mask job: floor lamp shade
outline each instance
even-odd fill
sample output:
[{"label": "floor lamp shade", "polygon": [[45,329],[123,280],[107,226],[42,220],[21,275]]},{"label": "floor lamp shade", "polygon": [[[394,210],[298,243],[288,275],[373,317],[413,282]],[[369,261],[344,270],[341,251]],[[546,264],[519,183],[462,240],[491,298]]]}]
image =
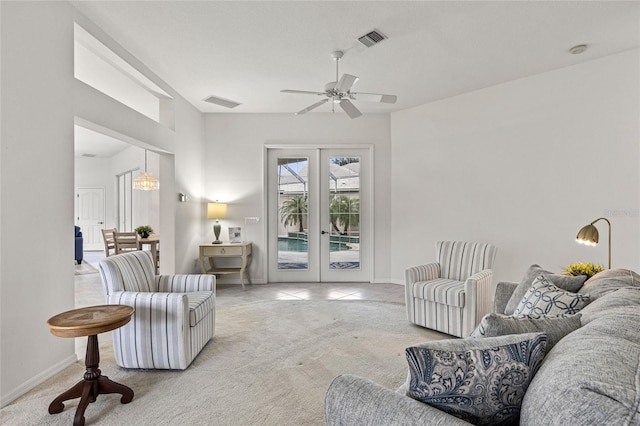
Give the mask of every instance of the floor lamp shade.
[{"label": "floor lamp shade", "polygon": [[608,249],[608,268],[611,269],[611,224],[608,219],[602,217],[595,220],[589,224],[581,228],[576,237],[576,242],[587,245],[594,246],[598,244],[599,240],[599,233],[597,229],[594,224],[599,221],[603,220],[607,222],[609,228]]},{"label": "floor lamp shade", "polygon": [[212,203],[208,203],[207,210],[207,219],[215,219],[216,221],[213,227],[215,239],[212,244],[220,244],[223,242],[219,239],[221,228],[220,224],[218,220],[226,217],[227,208],[227,204],[223,203],[216,202]]}]

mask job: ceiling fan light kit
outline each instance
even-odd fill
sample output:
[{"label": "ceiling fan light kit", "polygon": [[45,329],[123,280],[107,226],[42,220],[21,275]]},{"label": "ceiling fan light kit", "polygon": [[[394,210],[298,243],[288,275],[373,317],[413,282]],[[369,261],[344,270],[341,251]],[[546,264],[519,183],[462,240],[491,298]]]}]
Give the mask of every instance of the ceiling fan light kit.
[{"label": "ceiling fan light kit", "polygon": [[334,51],[331,55],[332,59],[336,62],[336,75],[335,80],[326,84],[323,92],[306,91],[287,89],[281,90],[282,93],[309,94],[320,96],[325,96],[326,98],[307,107],[297,112],[296,115],[301,115],[313,110],[326,103],[332,99],[332,105],[338,104],[348,116],[353,119],[361,116],[362,114],[350,100],[357,100],[382,103],[395,103],[398,96],[384,94],[351,92],[351,88],[360,78],[349,74],[343,74],[338,80],[339,72],[339,61],[344,55],[344,51]]}]

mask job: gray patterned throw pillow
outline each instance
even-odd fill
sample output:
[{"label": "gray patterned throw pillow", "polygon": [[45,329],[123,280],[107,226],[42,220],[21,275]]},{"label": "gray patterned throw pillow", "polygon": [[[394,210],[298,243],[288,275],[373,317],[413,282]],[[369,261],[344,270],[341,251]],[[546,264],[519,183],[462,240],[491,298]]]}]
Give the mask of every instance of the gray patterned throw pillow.
[{"label": "gray patterned throw pillow", "polygon": [[574,314],[578,312],[590,302],[590,297],[586,294],[568,292],[559,288],[541,274],[533,282],[531,288],[527,291],[514,312],[514,316],[528,316],[534,318],[539,318],[546,315],[570,314]]},{"label": "gray patterned throw pillow", "polygon": [[550,352],[553,346],[565,336],[581,327],[581,314],[571,315],[545,316],[538,318],[534,318],[527,316],[514,317],[491,313],[484,316],[477,328],[473,332],[470,337],[479,338],[483,338],[513,334],[519,334],[539,332],[544,332],[547,336],[547,342],[546,353]]},{"label": "gray patterned throw pillow", "polygon": [[535,278],[542,274],[558,287],[569,292],[577,292],[583,285],[587,277],[583,275],[579,276],[567,276],[559,274],[554,274],[541,268],[539,265],[535,264],[529,267],[507,303],[503,314],[511,315],[528,290],[532,285]]},{"label": "gray patterned throw pillow", "polygon": [[546,337],[545,333],[530,333],[525,334],[475,339],[468,339],[434,342],[405,349],[409,367],[410,381],[406,395],[476,425],[509,425],[518,423],[521,403],[529,384],[539,367],[545,355]]}]

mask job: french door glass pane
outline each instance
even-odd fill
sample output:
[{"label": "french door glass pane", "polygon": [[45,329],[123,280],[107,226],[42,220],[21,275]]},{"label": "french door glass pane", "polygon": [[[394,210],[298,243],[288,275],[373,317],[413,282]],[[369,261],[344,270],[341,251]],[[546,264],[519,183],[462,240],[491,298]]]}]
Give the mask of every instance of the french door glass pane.
[{"label": "french door glass pane", "polygon": [[278,158],[278,215],[279,219],[278,226],[278,269],[309,269],[308,224],[308,174],[309,158]]},{"label": "french door glass pane", "polygon": [[360,157],[330,157],[329,162],[329,199],[327,205],[329,209],[330,228],[329,233],[329,269],[360,269],[360,263],[360,163]]}]

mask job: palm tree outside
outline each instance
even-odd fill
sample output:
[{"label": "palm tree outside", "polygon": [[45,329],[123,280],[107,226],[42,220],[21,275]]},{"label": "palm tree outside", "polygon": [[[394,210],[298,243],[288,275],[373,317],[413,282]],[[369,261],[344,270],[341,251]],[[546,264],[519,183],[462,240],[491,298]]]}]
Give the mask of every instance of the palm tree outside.
[{"label": "palm tree outside", "polygon": [[296,195],[292,197],[284,200],[280,208],[280,219],[285,227],[294,226],[298,225],[299,232],[304,232],[304,220],[308,213],[308,204],[307,195]]},{"label": "palm tree outside", "polygon": [[[360,218],[359,209],[359,198],[350,197],[345,195],[335,195],[331,197],[330,206],[330,221],[333,228],[339,235],[348,235],[349,227],[358,227]],[[343,226],[343,230],[339,230],[339,225]]]}]

